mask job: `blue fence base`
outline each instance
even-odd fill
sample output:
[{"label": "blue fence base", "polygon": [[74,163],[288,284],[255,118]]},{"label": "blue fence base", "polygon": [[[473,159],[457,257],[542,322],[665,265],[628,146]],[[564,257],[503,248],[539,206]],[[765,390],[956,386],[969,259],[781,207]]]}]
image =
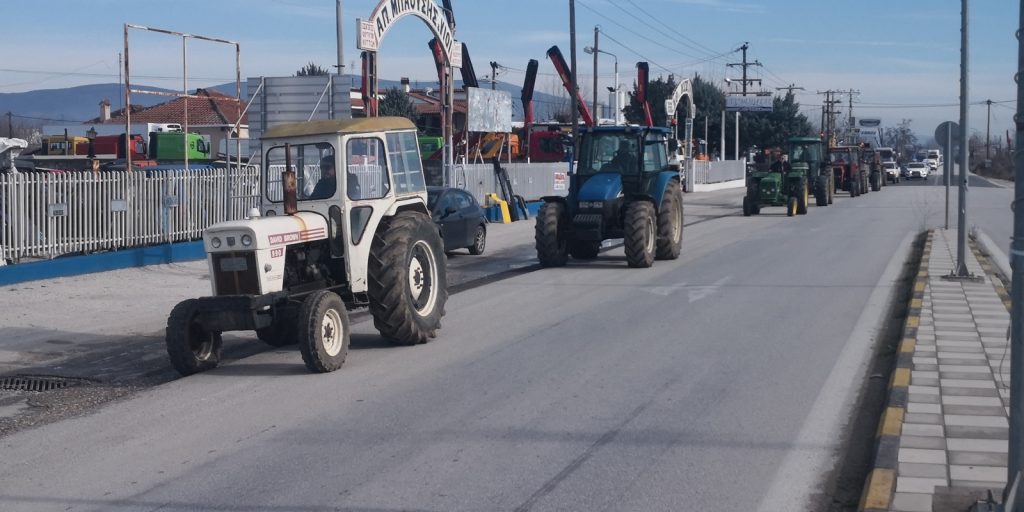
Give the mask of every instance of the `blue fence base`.
[{"label": "blue fence base", "polygon": [[73,276],[99,272],[151,265],[200,260],[206,258],[203,241],[196,241],[122,250],[96,254],[64,257],[46,261],[15,264],[0,267],[0,285],[7,285],[39,280]]}]

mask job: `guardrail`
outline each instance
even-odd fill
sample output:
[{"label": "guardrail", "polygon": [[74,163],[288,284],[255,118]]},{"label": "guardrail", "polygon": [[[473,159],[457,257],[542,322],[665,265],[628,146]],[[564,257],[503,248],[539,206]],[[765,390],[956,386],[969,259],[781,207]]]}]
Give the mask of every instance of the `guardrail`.
[{"label": "guardrail", "polygon": [[259,169],[254,166],[240,168],[177,169],[128,172],[99,172],[21,173],[0,175],[0,255],[3,259],[17,262],[25,258],[52,258],[66,254],[108,250],[198,239],[206,227],[220,221],[243,218],[251,208],[259,204]]},{"label": "guardrail", "polygon": [[705,184],[712,184],[738,180],[745,180],[746,174],[746,160],[712,161],[698,161],[693,161],[694,177],[694,183],[698,185]]}]

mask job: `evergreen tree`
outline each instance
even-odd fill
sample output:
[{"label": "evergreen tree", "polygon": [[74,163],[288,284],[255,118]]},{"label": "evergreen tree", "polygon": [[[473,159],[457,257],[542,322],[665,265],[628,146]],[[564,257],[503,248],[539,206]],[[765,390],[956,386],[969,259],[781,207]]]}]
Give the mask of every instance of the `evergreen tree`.
[{"label": "evergreen tree", "polygon": [[415,106],[411,98],[404,90],[397,87],[392,87],[383,92],[383,97],[379,103],[379,116],[388,116],[405,117],[416,123],[418,117]]}]

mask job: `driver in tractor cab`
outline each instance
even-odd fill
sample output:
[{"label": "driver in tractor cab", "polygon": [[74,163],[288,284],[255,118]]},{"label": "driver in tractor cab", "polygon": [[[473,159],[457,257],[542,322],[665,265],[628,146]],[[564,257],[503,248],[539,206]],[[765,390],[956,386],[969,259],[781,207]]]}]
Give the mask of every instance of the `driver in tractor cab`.
[{"label": "driver in tractor cab", "polygon": [[771,164],[770,171],[772,172],[776,172],[783,173],[788,172],[792,169],[785,155],[779,154],[776,161]]},{"label": "driver in tractor cab", "polygon": [[309,195],[308,199],[327,199],[333,197],[337,184],[333,153],[329,153],[320,160],[320,178],[312,192]]},{"label": "driver in tractor cab", "polygon": [[611,161],[605,166],[610,169],[616,169],[625,174],[635,173],[637,162],[637,155],[633,150],[630,141],[623,140],[619,142],[619,147]]}]

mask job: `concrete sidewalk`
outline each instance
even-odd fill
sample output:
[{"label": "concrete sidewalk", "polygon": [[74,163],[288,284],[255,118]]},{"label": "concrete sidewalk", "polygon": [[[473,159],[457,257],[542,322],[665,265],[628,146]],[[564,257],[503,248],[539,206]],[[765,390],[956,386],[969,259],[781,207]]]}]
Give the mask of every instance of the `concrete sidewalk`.
[{"label": "concrete sidewalk", "polygon": [[981,279],[976,281],[943,279],[955,267],[957,232],[937,230],[930,233],[917,278],[896,368],[891,383],[890,402],[880,426],[878,456],[860,507],[868,511],[930,512],[948,505],[954,495],[970,505],[988,489],[1000,497],[1007,477],[1009,368],[1009,299],[1002,285],[970,249],[965,256],[968,270]]}]

